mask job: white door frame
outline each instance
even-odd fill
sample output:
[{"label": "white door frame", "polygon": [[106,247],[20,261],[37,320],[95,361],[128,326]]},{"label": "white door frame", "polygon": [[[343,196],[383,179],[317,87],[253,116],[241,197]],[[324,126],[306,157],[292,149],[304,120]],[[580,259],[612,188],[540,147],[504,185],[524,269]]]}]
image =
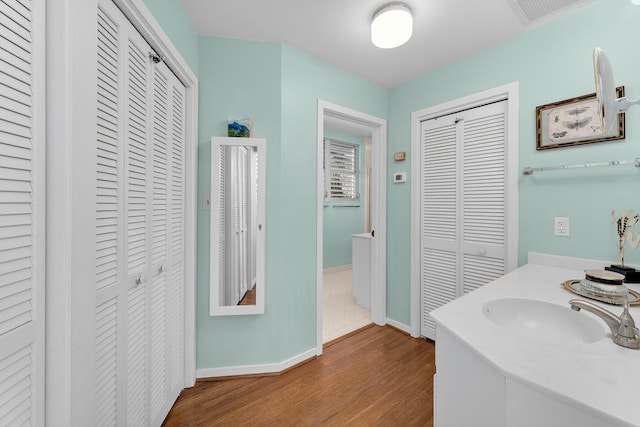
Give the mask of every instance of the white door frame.
[{"label": "white door frame", "polygon": [[507,157],[505,161],[507,185],[507,214],[506,245],[507,249],[506,260],[506,272],[511,271],[517,267],[518,241],[518,175],[519,117],[519,81],[511,83],[451,101],[421,110],[412,113],[411,122],[411,179],[413,184],[411,188],[411,294],[410,317],[411,321],[410,330],[411,336],[420,337],[421,309],[420,280],[420,238],[421,234],[420,215],[421,192],[420,179],[421,159],[420,152],[421,122],[437,117],[480,106],[485,104],[502,100],[508,100],[507,113]]},{"label": "white door frame", "polygon": [[375,236],[372,240],[372,271],[371,308],[371,318],[374,323],[381,326],[386,324],[386,163],[387,141],[387,121],[383,119],[354,110],[324,101],[318,100],[317,156],[318,160],[317,174],[317,345],[316,354],[321,355],[323,351],[322,329],[323,275],[323,213],[324,195],[323,162],[324,152],[323,148],[325,116],[329,115],[340,120],[367,127],[371,130],[372,148],[372,168],[371,227],[375,232]]}]

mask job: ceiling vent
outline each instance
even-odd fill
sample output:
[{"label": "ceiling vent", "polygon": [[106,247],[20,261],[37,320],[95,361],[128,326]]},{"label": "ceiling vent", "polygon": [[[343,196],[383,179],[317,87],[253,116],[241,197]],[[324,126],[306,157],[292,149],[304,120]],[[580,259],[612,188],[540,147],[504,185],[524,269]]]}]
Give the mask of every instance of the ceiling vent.
[{"label": "ceiling vent", "polygon": [[511,6],[522,22],[526,25],[537,21],[544,20],[543,18],[551,18],[555,16],[559,16],[562,12],[567,12],[594,2],[596,0],[508,0]]}]

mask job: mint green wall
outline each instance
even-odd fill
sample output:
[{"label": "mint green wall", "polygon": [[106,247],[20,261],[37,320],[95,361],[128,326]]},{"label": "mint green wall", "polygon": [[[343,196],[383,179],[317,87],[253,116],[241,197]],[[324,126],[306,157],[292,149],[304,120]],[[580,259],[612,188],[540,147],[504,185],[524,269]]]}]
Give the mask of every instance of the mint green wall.
[{"label": "mint green wall", "polygon": [[[591,57],[593,48],[599,46],[606,51],[613,65],[617,85],[625,85],[628,97],[632,99],[640,97],[640,58],[636,44],[640,37],[640,8],[622,0],[604,0],[577,12],[471,56],[389,91],[389,153],[397,151],[411,151],[409,118],[412,112],[518,80],[520,87],[519,141],[511,142],[519,145],[519,171],[525,166],[559,165],[635,158],[640,155],[639,127],[640,109],[633,107],[627,115],[626,141],[595,144],[536,152],[535,147],[535,106],[595,92]],[[614,167],[538,173],[531,176],[519,176],[519,264],[525,263],[528,251],[559,255],[615,261],[617,256],[617,234],[610,220],[610,210],[640,209],[640,170],[631,166]],[[410,188],[390,185],[388,189],[388,317],[409,325],[410,279]],[[570,237],[554,237],[553,232],[553,219],[556,215],[570,217]],[[640,252],[627,248],[627,263],[640,263]],[[405,165],[388,160],[389,174],[406,169]]]},{"label": "mint green wall", "polygon": [[[325,202],[323,210],[323,267],[327,268],[348,265],[352,263],[352,234],[364,232],[364,201],[362,197],[359,201],[351,202]],[[324,137],[359,145],[359,193],[364,196],[364,137],[343,132],[332,129],[324,129]],[[333,208],[338,205],[359,206],[357,207]]]},{"label": "mint green wall", "polygon": [[[211,162],[211,136],[226,136],[228,116],[244,116],[253,118],[253,136],[267,138],[267,183],[277,182],[277,171],[279,167],[280,125],[281,121],[280,106],[280,48],[278,44],[209,37],[200,37],[199,128],[198,201],[205,194],[210,194]],[[255,363],[281,362],[277,349],[279,322],[274,293],[266,291],[266,314],[259,316],[209,316],[209,303],[210,211],[205,211],[199,206],[198,213],[197,308],[197,367],[232,366]],[[269,224],[276,215],[273,200],[277,198],[277,185],[268,185],[266,196],[266,267],[267,283],[278,282],[271,265],[278,252],[277,240],[273,239]],[[214,201],[211,210],[217,209]]]},{"label": "mint green wall", "polygon": [[272,284],[272,289],[277,287],[278,297],[282,300],[276,308],[282,315],[279,332],[283,346],[283,360],[316,347],[316,263],[317,258],[316,249],[317,107],[317,100],[320,99],[386,119],[387,91],[382,88],[301,52],[289,46],[282,45],[282,162],[280,186],[282,195],[279,201],[279,228],[276,232],[280,244],[279,249],[280,263],[271,266],[280,274],[279,282]]},{"label": "mint green wall", "polygon": [[198,35],[186,12],[179,0],[144,0],[144,3],[161,26],[188,65],[195,74],[198,75],[198,65],[199,60],[198,49]]},{"label": "mint green wall", "polygon": [[315,59],[292,48],[278,44],[201,36],[199,42],[200,79],[199,144],[199,198],[210,192],[210,136],[225,134],[227,117],[231,115],[250,116],[253,120],[254,136],[267,138],[266,251],[266,307],[264,315],[209,317],[209,229],[210,212],[198,209],[197,367],[207,368],[272,363],[277,363],[314,348],[316,343],[316,219],[317,131],[317,99],[322,99],[382,117],[386,116],[386,90]]}]

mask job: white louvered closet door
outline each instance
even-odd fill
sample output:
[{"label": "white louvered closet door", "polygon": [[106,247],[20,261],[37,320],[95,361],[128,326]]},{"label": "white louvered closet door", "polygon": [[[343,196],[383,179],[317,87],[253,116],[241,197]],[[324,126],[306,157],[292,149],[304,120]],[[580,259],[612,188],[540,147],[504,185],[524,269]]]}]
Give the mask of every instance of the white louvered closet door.
[{"label": "white louvered closet door", "polygon": [[459,230],[458,187],[459,163],[458,140],[458,128],[455,117],[448,116],[423,122],[421,134],[421,245],[421,309],[422,313],[421,334],[431,339],[435,339],[435,324],[429,313],[442,305],[455,299],[458,294],[458,274]]},{"label": "white louvered closet door", "polygon": [[96,214],[96,331],[95,426],[108,426],[117,422],[117,408],[118,326],[118,317],[122,299],[119,294],[121,289],[122,227],[122,161],[121,156],[123,144],[121,140],[121,71],[123,66],[120,49],[120,39],[122,32],[108,12],[98,10],[98,47],[97,124],[96,146],[97,150],[96,164],[97,172],[96,193],[97,197]]},{"label": "white louvered closet door", "polygon": [[98,3],[98,70],[97,197],[96,358],[95,425],[157,426],[161,424],[182,388],[184,372],[184,306],[184,190],[185,88],[164,64],[154,64],[149,55],[151,48],[110,0]]},{"label": "white louvered closet door", "polygon": [[186,219],[185,212],[186,206],[185,201],[186,185],[185,181],[186,109],[186,93],[185,86],[167,69],[168,74],[168,104],[170,108],[168,116],[169,132],[167,145],[169,169],[167,178],[168,182],[167,204],[168,208],[167,218],[168,222],[167,265],[166,271],[167,277],[167,304],[166,308],[167,322],[167,394],[168,398],[164,409],[162,418],[163,420],[182,390],[185,379],[185,354],[185,298],[185,225]]},{"label": "white louvered closet door", "polygon": [[28,0],[0,1],[0,226],[0,426],[44,426],[44,224],[44,164],[44,2],[32,2]]},{"label": "white louvered closet door", "polygon": [[151,342],[150,373],[151,425],[160,425],[183,388],[184,368],[184,192],[185,88],[163,62],[152,66],[151,98],[152,102],[151,126],[153,143],[151,159],[152,171],[151,235],[150,286],[150,338]]},{"label": "white louvered closet door", "polygon": [[124,363],[126,370],[121,368],[120,372],[125,379],[126,425],[139,426],[149,425],[149,370],[148,366],[150,350],[148,343],[149,325],[149,278],[148,271],[150,220],[148,209],[150,197],[150,176],[149,153],[151,144],[149,130],[150,103],[148,99],[148,90],[150,83],[148,45],[135,31],[121,41],[126,52],[122,56],[126,65],[124,96],[125,107],[124,182],[123,190],[125,194],[123,202],[125,209],[123,230],[125,234],[126,248],[124,252],[125,285],[122,291],[126,304],[123,316],[122,346],[125,350]]},{"label": "white louvered closet door", "polygon": [[505,271],[507,249],[506,244],[506,115],[507,101],[502,101],[423,122],[421,128],[421,318],[421,335],[435,340],[435,323],[429,313],[433,310],[451,301],[464,293],[469,292],[503,275]]},{"label": "white louvered closet door", "polygon": [[462,292],[467,293],[503,275],[506,270],[506,163],[506,122],[507,100],[463,112],[464,114],[462,137],[463,143],[462,176]]}]

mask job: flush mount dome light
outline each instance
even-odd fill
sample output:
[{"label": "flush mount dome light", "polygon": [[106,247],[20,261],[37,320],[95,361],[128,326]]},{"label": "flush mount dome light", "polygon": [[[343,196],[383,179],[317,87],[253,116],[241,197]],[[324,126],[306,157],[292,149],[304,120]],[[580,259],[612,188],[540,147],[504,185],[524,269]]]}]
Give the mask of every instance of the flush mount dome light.
[{"label": "flush mount dome light", "polygon": [[413,20],[411,10],[405,3],[397,2],[393,2],[382,6],[374,13],[371,28],[371,39],[373,44],[378,47],[386,49],[394,48],[402,45],[408,41],[412,36]]}]

